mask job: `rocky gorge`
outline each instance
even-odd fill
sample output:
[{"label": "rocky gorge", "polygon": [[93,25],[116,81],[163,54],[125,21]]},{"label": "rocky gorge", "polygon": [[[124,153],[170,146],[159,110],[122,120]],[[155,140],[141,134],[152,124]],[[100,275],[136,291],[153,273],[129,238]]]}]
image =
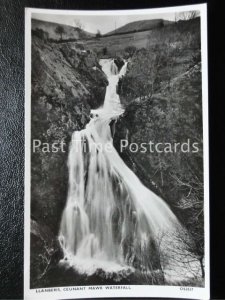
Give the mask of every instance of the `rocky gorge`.
[{"label": "rocky gorge", "polygon": [[[166,200],[171,209],[189,231],[194,241],[193,256],[201,265],[204,274],[203,258],[204,254],[203,227],[203,213],[202,130],[201,99],[201,73],[200,50],[198,40],[193,47],[191,37],[189,45],[169,42],[159,46],[155,45],[132,51],[132,55],[124,55],[128,61],[128,70],[125,76],[119,81],[118,90],[125,112],[117,121],[114,126],[114,145],[125,163],[138,176],[145,186]],[[31,187],[32,191],[31,214],[31,259],[32,287],[52,286],[48,275],[58,271],[55,267],[62,256],[57,237],[62,213],[66,202],[68,186],[68,175],[67,160],[71,136],[74,131],[83,129],[90,119],[90,111],[102,105],[108,81],[99,64],[99,54],[78,42],[66,42],[58,43],[41,38],[33,34],[32,42],[32,139],[51,144],[65,142],[65,152],[61,151],[54,152],[38,150],[31,153],[32,169]],[[175,153],[132,153],[128,151],[120,152],[119,145],[122,139],[139,144],[146,141],[163,142],[185,142],[189,137],[200,144],[200,150],[197,154],[179,152]],[[198,24],[195,20],[196,25],[184,29],[196,40],[196,28],[199,34]],[[123,64],[123,51],[115,61],[119,70]],[[100,270],[98,275],[101,281],[102,275]],[[108,278],[110,284],[114,279]],[[80,277],[79,282],[85,279]]]}]

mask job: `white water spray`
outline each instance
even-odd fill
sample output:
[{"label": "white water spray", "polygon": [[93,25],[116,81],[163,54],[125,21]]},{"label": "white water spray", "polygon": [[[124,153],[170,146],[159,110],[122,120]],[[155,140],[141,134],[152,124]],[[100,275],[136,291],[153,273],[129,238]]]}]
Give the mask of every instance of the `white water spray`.
[{"label": "white water spray", "polygon": [[[125,270],[132,273],[135,269],[147,271],[164,266],[168,269],[172,269],[176,276],[179,264],[174,264],[167,254],[170,248],[176,246],[173,241],[174,232],[182,227],[166,203],[143,185],[137,177],[126,165],[120,157],[114,147],[109,123],[124,112],[116,90],[119,78],[126,73],[127,62],[119,72],[113,59],[102,59],[100,63],[109,83],[106,92],[104,104],[101,108],[92,111],[93,117],[84,130],[73,132],[68,161],[69,173],[69,187],[67,203],[62,216],[59,238],[60,243],[64,252],[64,260],[81,273],[92,274],[98,269],[102,269],[107,273]],[[153,268],[151,258],[156,251],[160,251],[160,263]],[[166,233],[167,238],[162,241],[161,237]],[[162,242],[159,247],[158,240]]]}]

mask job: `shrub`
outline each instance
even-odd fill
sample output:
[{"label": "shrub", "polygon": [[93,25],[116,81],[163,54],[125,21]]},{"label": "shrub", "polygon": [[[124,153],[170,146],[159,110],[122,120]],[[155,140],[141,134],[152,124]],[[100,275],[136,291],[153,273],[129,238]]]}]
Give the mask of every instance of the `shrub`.
[{"label": "shrub", "polygon": [[48,40],[49,38],[49,34],[42,29],[38,28],[34,29],[36,30],[32,30],[33,35],[34,35],[39,38],[44,40]]},{"label": "shrub", "polygon": [[107,55],[108,51],[107,47],[104,47],[102,50],[102,54],[105,55]]},{"label": "shrub", "polygon": [[63,34],[65,34],[65,31],[63,27],[59,25],[58,25],[55,30],[55,33],[59,35],[60,35],[61,41],[62,39]]},{"label": "shrub", "polygon": [[96,34],[96,38],[100,38],[102,35],[99,29]]},{"label": "shrub", "polygon": [[134,54],[137,50],[138,49],[134,46],[127,46],[124,50],[129,56],[133,56]]}]

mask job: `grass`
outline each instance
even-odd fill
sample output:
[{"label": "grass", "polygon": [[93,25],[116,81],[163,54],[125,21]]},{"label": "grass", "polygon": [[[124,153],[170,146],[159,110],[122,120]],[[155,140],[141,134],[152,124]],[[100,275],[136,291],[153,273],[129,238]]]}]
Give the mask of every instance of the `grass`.
[{"label": "grass", "polygon": [[104,37],[86,40],[82,42],[85,48],[86,49],[91,50],[97,53],[101,53],[102,52],[103,48],[107,48],[108,55],[114,57],[123,53],[126,47],[130,46],[134,46],[137,48],[144,48],[147,46],[148,40],[149,30],[144,32],[131,33],[120,35],[116,35],[108,37]]},{"label": "grass", "polygon": [[[123,54],[125,49],[131,46],[137,49],[152,47],[159,45],[163,43],[171,44],[175,44],[179,48],[179,44],[186,48],[186,49],[195,47],[199,43],[200,39],[199,25],[200,19],[197,18],[192,20],[187,21],[176,24],[174,23],[170,25],[145,31],[137,32],[133,32],[116,35],[107,36],[103,36],[98,38],[93,38],[86,40],[81,41],[86,49],[92,50],[97,53],[101,56],[104,48],[107,48],[107,55],[104,54],[104,56],[115,57]],[[194,41],[195,45],[191,45],[190,41]]]}]

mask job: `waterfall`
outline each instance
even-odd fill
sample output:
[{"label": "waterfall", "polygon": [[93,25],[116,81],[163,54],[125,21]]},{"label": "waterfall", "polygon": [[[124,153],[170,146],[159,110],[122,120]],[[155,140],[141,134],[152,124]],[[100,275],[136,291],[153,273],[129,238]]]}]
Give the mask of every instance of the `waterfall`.
[{"label": "waterfall", "polygon": [[[178,247],[173,240],[174,233],[183,229],[176,217],[165,202],[142,184],[138,178],[125,164],[114,147],[110,127],[110,122],[117,119],[124,111],[116,90],[119,78],[126,73],[127,63],[125,62],[120,72],[112,59],[101,59],[100,63],[109,83],[107,87],[103,106],[98,109],[92,111],[92,118],[84,130],[73,132],[68,160],[69,176],[69,186],[67,202],[62,215],[59,237],[60,244],[64,252],[64,262],[68,263],[81,273],[92,274],[99,268],[107,272],[116,272],[122,270],[133,272],[137,269],[141,271],[150,271],[163,267],[178,276],[177,269],[182,269],[179,263],[174,263],[173,259],[167,255],[172,247]],[[162,239],[163,234],[167,237]]]}]

